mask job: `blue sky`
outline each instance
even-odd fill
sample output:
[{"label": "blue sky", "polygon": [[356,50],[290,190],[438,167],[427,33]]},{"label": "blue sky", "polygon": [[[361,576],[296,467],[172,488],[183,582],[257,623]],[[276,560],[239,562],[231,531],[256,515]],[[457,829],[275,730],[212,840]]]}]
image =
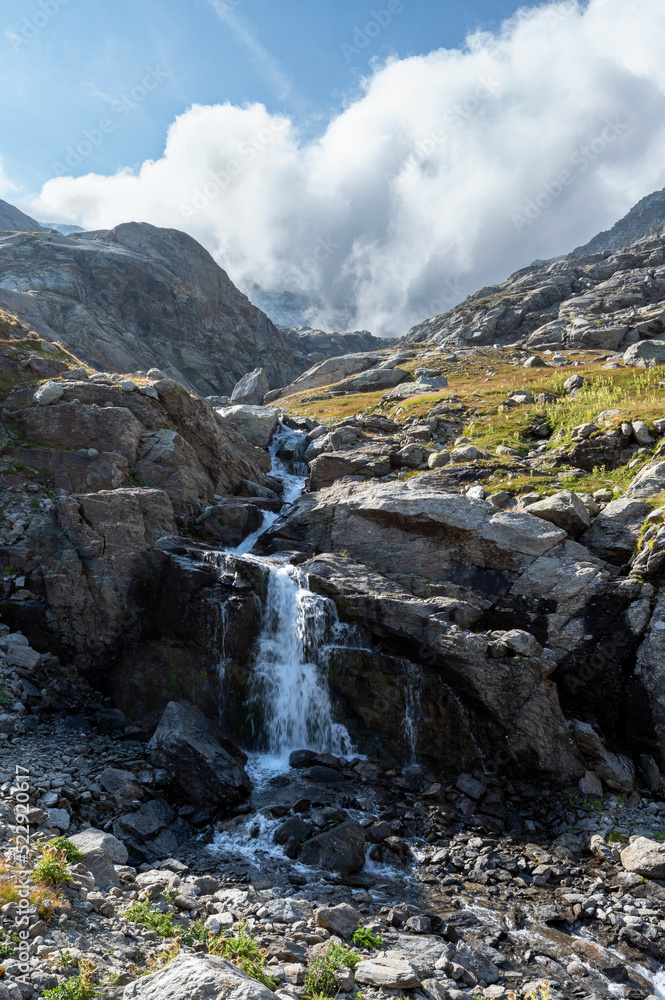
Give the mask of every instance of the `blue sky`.
[{"label": "blue sky", "polygon": [[[192,104],[263,102],[270,112],[283,111],[307,134],[319,134],[327,122],[356,93],[360,77],[369,71],[371,60],[422,54],[437,48],[459,46],[469,32],[478,28],[493,30],[520,6],[512,0],[402,0],[389,6],[381,0],[232,0],[218,0],[217,9],[207,0],[41,0],[14,0],[3,3],[0,25],[0,153],[8,179],[33,192],[56,173],[53,163],[62,163],[67,150],[109,118],[114,127],[89,157],[69,170],[74,176],[91,171],[108,173],[161,155],[168,125]],[[381,31],[370,39],[362,29],[376,18],[372,11],[380,13]],[[145,76],[152,71],[148,91],[143,86]],[[133,113],[124,115],[122,104]]]},{"label": "blue sky", "polygon": [[302,292],[312,305],[307,321],[324,329],[368,329],[377,334],[398,334],[534,260],[564,254],[612,225],[642,197],[665,186],[665,3],[661,0],[547,0],[518,7],[513,0],[469,0],[453,4],[416,0],[155,0],[5,0],[0,30],[0,195],[40,221],[72,223],[94,231],[134,220],[187,231],[207,248],[239,287]]}]

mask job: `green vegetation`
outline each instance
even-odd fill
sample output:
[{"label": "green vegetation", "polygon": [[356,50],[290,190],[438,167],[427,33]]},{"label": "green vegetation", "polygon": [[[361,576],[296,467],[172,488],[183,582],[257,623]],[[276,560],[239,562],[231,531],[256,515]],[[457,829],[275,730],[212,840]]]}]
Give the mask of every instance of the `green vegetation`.
[{"label": "green vegetation", "polygon": [[265,957],[257,943],[247,930],[244,921],[232,936],[228,937],[208,939],[208,953],[227,959],[240,968],[248,975],[260,982],[273,992],[278,982],[265,971]]},{"label": "green vegetation", "polygon": [[48,841],[46,846],[52,847],[56,852],[64,852],[69,863],[75,863],[82,860],[84,855],[74,843],[65,836],[58,836]]},{"label": "green vegetation", "polygon": [[311,1000],[319,1000],[323,997],[332,997],[337,995],[339,988],[335,973],[342,968],[355,969],[360,959],[358,953],[346,946],[333,943],[326,950],[321,952],[309,965],[305,980],[305,996]]},{"label": "green vegetation", "polygon": [[41,995],[49,1000],[89,1000],[100,995],[94,983],[93,976],[94,969],[91,963],[81,963],[79,974],[68,981],[53,989],[44,991]]},{"label": "green vegetation", "polygon": [[42,857],[34,866],[33,875],[36,882],[41,882],[49,886],[57,886],[71,881],[71,876],[68,871],[68,862],[66,853],[51,847],[44,847]]},{"label": "green vegetation", "polygon": [[124,915],[128,920],[156,933],[158,937],[166,938],[175,936],[175,930],[173,926],[173,915],[169,913],[163,913],[153,908],[146,902],[137,902],[132,904]]},{"label": "green vegetation", "polygon": [[369,950],[382,948],[384,943],[383,938],[380,934],[374,935],[369,929],[359,925],[354,931],[352,937],[353,943],[357,946]]}]

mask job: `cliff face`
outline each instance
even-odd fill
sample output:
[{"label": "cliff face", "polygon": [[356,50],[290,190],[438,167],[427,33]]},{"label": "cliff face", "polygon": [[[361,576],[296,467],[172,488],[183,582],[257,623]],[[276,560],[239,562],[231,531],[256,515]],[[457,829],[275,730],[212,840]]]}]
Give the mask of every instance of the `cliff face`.
[{"label": "cliff face", "polygon": [[206,250],[186,234],[141,223],[127,223],[110,230],[65,236],[47,231],[0,233],[0,304],[47,339],[59,341],[88,364],[102,371],[129,372],[157,367],[203,396],[226,394],[243,375],[259,365],[265,369],[271,387],[282,387],[301,371],[282,332],[238,290]]},{"label": "cliff face", "polygon": [[0,231],[27,232],[38,232],[42,230],[42,226],[32,218],[22,212],[14,206],[0,199]]}]

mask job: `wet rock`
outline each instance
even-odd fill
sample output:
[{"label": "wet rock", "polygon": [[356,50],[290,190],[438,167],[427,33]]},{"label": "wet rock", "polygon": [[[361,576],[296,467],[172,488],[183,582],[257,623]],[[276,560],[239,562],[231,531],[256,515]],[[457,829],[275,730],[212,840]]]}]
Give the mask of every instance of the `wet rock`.
[{"label": "wet rock", "polygon": [[125,988],[122,1000],[173,1000],[186,997],[190,1000],[245,1000],[271,1000],[273,995],[271,991],[230,962],[212,955],[198,956],[181,954],[159,970],[132,983]]},{"label": "wet rock", "polygon": [[221,745],[214,725],[192,706],[185,703],[169,702],[148,747],[153,760],[171,770],[182,792],[189,801],[199,805],[227,809],[244,801],[250,790],[250,782],[244,767],[246,758],[228,739]]},{"label": "wet rock", "polygon": [[583,502],[576,494],[565,490],[529,506],[528,510],[530,515],[542,518],[571,534],[578,534],[591,526],[591,519]]},{"label": "wet rock", "polygon": [[480,800],[487,790],[487,787],[480,781],[467,774],[460,774],[456,782],[456,787],[465,794],[475,801]]},{"label": "wet rock", "polygon": [[626,870],[648,878],[665,879],[665,844],[645,837],[637,837],[626,847],[620,851],[621,863]]},{"label": "wet rock", "polygon": [[355,971],[356,982],[380,989],[391,989],[395,990],[412,989],[418,986],[420,982],[415,969],[408,962],[398,959],[380,956],[376,958],[359,962]]},{"label": "wet rock", "polygon": [[501,974],[493,960],[497,957],[501,959],[500,953],[481,942],[473,941],[466,943],[460,940],[456,947],[452,960],[474,976],[477,981],[483,980],[489,984],[497,982]]},{"label": "wet rock", "polygon": [[350,938],[361,919],[360,912],[345,902],[332,907],[321,907],[315,911],[315,924],[324,928],[345,939]]},{"label": "wet rock", "polygon": [[312,826],[299,817],[290,817],[274,831],[273,838],[276,843],[282,845],[286,844],[290,838],[294,838],[297,842],[302,842],[312,833]]},{"label": "wet rock", "polygon": [[312,838],[304,844],[299,858],[300,862],[311,867],[318,867],[345,875],[350,875],[363,869],[365,858],[364,852],[365,840],[364,829],[355,820],[350,820],[330,830]]}]

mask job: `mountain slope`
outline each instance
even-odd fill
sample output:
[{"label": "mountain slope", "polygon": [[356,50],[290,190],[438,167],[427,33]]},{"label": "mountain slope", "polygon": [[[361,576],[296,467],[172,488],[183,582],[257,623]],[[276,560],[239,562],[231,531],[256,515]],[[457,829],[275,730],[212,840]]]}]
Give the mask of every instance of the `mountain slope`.
[{"label": "mountain slope", "polygon": [[25,232],[37,232],[41,231],[43,227],[33,219],[12,205],[0,199],[0,231]]},{"label": "mountain slope", "polygon": [[609,230],[599,233],[587,243],[573,250],[570,256],[582,256],[587,254],[608,251],[613,252],[645,238],[665,235],[665,189],[647,195],[631,209],[627,215],[620,220]]},{"label": "mountain slope", "polygon": [[51,232],[0,234],[0,304],[48,340],[58,340],[85,362],[99,369],[125,372],[156,367],[204,395],[229,393],[238,379],[259,365],[265,368],[271,388],[285,385],[301,371],[283,334],[236,287],[204,248],[185,233],[141,223],[127,223],[108,231],[63,235]]}]

